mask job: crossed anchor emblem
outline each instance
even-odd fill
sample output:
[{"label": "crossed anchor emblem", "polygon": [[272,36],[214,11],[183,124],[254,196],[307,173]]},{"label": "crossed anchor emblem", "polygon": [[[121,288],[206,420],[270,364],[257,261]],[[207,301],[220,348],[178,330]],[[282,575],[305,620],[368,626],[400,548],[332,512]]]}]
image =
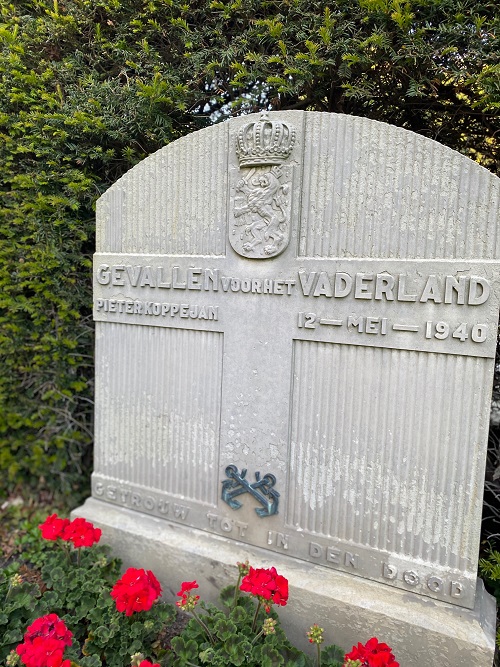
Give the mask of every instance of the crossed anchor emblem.
[{"label": "crossed anchor emblem", "polygon": [[273,488],[276,482],[275,476],[271,474],[267,474],[261,479],[259,471],[255,473],[256,482],[250,483],[245,478],[248,469],[243,469],[240,474],[236,466],[230,464],[225,471],[228,478],[222,482],[222,498],[232,509],[236,510],[242,507],[242,503],[236,500],[236,497],[245,493],[250,493],[263,507],[255,508],[255,511],[261,518],[273,515],[278,513],[279,493]]}]

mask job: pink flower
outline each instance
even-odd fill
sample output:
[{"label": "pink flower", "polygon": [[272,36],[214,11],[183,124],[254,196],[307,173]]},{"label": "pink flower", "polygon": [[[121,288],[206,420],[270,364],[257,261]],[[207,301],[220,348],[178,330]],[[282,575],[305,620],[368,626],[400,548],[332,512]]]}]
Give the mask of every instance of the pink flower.
[{"label": "pink flower", "polygon": [[77,518],[70,522],[69,519],[62,519],[55,514],[48,516],[43,524],[39,525],[43,538],[49,540],[54,540],[61,539],[64,541],[71,541],[76,548],[83,547],[89,547],[99,542],[102,532],[100,529],[94,527],[93,524],[82,518]]},{"label": "pink flower", "polygon": [[190,582],[183,582],[181,585],[181,590],[177,593],[178,597],[183,595],[187,592],[190,592],[192,589],[199,588],[199,586],[196,581],[195,579],[194,581]]},{"label": "pink flower", "polygon": [[49,614],[35,620],[26,630],[23,643],[17,646],[16,651],[26,667],[70,667],[70,660],[63,660],[63,654],[66,646],[71,646],[73,634],[67,628],[64,622],[55,614]]},{"label": "pink flower", "polygon": [[63,642],[57,639],[53,638],[36,637],[32,642],[26,642],[18,646],[16,650],[22,661],[28,667],[70,667],[70,660],[63,660],[63,655],[65,646]]},{"label": "pink flower", "polygon": [[33,642],[35,638],[39,637],[56,639],[62,641],[65,646],[71,646],[73,634],[66,626],[64,622],[55,614],[53,613],[37,618],[27,629],[24,636],[24,642]]},{"label": "pink flower", "polygon": [[153,572],[142,569],[129,568],[122,577],[116,583],[111,591],[111,595],[115,601],[117,610],[131,616],[134,612],[145,611],[149,610],[161,593],[161,587]]}]

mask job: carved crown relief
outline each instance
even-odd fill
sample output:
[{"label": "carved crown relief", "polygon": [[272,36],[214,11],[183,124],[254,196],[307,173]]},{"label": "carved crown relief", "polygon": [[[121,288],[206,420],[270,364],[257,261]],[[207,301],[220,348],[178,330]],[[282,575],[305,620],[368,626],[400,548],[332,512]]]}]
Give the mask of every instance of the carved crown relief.
[{"label": "carved crown relief", "polygon": [[230,227],[230,242],[235,251],[245,257],[262,259],[276,256],[287,247],[290,237],[291,191],[291,167],[285,164],[290,156],[296,140],[296,129],[288,123],[278,120],[271,120],[266,112],[262,112],[260,120],[249,123],[241,128],[236,139],[236,151],[239,162],[241,177],[237,183],[233,205],[232,223]]}]

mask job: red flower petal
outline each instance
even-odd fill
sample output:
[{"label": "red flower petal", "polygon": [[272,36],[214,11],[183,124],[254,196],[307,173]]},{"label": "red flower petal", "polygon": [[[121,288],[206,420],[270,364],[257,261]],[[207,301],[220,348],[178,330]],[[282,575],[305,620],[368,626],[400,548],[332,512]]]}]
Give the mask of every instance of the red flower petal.
[{"label": "red flower petal", "polygon": [[52,541],[62,537],[63,532],[70,523],[68,519],[63,519],[54,513],[46,518],[44,522],[38,526],[41,531],[43,539],[50,540]]},{"label": "red flower petal", "polygon": [[262,568],[254,568],[250,567],[248,573],[242,580],[240,587],[242,591],[247,592],[265,601],[272,600],[275,604],[286,605],[288,598],[288,582],[285,578],[278,574],[274,567],[266,569]]},{"label": "red flower petal", "polygon": [[194,581],[190,582],[182,582],[181,586],[181,590],[176,594],[179,596],[185,595],[183,594],[190,591],[193,589],[199,588],[199,586],[196,581],[195,579]]},{"label": "red flower petal", "polygon": [[141,569],[129,568],[125,573],[121,579],[117,581],[112,590],[111,595],[115,601],[117,610],[121,612],[125,612],[127,616],[131,616],[134,612],[145,611],[149,610],[161,593],[161,587],[153,572]]}]

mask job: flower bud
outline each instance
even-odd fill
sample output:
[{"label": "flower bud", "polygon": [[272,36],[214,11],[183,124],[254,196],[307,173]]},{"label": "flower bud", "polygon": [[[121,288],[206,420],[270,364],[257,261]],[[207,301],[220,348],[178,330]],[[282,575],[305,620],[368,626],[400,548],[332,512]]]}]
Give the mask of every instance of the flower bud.
[{"label": "flower bud", "polygon": [[185,592],[182,596],[180,600],[176,601],[176,605],[185,612],[189,612],[193,610],[201,597],[197,595],[193,595],[189,592]]},{"label": "flower bud", "polygon": [[277,622],[275,619],[271,618],[266,618],[263,624],[263,628],[262,629],[265,636],[272,634],[275,634],[276,630],[275,629]]},{"label": "flower bud", "polygon": [[6,665],[9,667],[14,667],[20,664],[20,658],[16,651],[12,650],[8,655],[6,658]]},{"label": "flower bud", "polygon": [[237,561],[237,566],[241,577],[248,575],[250,568],[248,558],[244,563],[238,562]]},{"label": "flower bud", "polygon": [[10,582],[10,586],[13,588],[20,586],[23,582],[23,580],[22,576],[18,574],[14,574],[11,578]]},{"label": "flower bud", "polygon": [[324,629],[320,627],[316,624],[314,624],[307,633],[306,633],[310,643],[320,644],[324,642],[323,635]]}]

